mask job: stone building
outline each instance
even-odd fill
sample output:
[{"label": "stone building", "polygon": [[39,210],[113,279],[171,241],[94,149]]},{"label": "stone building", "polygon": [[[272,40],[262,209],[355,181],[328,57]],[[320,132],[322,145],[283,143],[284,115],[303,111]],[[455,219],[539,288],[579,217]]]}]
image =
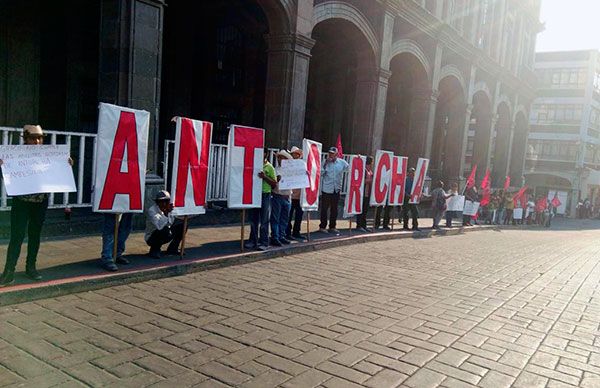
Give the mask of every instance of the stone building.
[{"label": "stone building", "polygon": [[600,53],[596,50],[544,52],[535,55],[535,68],[538,78],[538,87],[537,96],[532,105],[530,119],[530,129],[524,174],[527,184],[542,195],[548,191],[561,193],[563,205],[559,209],[560,214],[569,211],[573,216],[578,201],[588,199],[600,209]]},{"label": "stone building", "polygon": [[265,127],[269,146],[284,147],[299,144],[304,136],[331,145],[340,132],[345,152],[368,153],[381,148],[409,156],[414,166],[418,156],[431,157],[431,177],[459,181],[477,164],[480,177],[487,167],[492,168],[495,186],[509,173],[516,182],[522,177],[528,128],[529,106],[534,97],[533,54],[538,31],[540,0],[157,0],[1,0],[0,5],[0,126],[18,126],[35,121],[48,129],[95,132],[98,100],[151,111],[149,173],[161,177],[162,140],[174,137],[169,120],[174,114],[215,122],[215,142],[225,142],[228,124],[233,123]]}]

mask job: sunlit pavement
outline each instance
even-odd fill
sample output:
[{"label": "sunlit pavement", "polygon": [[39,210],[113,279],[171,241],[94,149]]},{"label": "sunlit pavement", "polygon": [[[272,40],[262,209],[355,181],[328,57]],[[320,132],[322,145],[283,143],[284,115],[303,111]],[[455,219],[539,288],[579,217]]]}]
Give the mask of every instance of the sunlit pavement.
[{"label": "sunlit pavement", "polygon": [[445,238],[392,240],[341,247],[175,277],[0,308],[0,386],[23,383],[34,386],[102,385],[125,386],[246,386],[351,387],[357,385],[377,387],[479,386],[494,387],[515,386],[519,387],[600,386],[600,348],[597,343],[600,302],[596,297],[600,281],[600,225],[597,221],[564,223],[551,230],[517,230],[483,231]]}]

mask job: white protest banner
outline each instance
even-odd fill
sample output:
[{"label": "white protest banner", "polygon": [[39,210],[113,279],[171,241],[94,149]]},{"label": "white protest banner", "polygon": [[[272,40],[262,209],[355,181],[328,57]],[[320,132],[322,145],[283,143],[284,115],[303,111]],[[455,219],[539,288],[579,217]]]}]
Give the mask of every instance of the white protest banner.
[{"label": "white protest banner", "polygon": [[293,160],[283,159],[279,168],[278,172],[281,176],[278,186],[280,190],[299,189],[304,189],[310,186],[309,178],[307,172],[307,166],[305,161],[301,159],[291,159]]},{"label": "white protest banner", "polygon": [[322,144],[308,139],[303,139],[303,153],[309,175],[309,186],[301,191],[301,206],[304,211],[317,211],[319,204],[320,183],[321,171],[321,158]]},{"label": "white protest banner", "polygon": [[96,171],[93,192],[93,210],[97,212],[114,213],[143,212],[147,155],[149,121],[150,117],[149,112],[102,103],[100,103],[96,155]]},{"label": "white protest banner", "polygon": [[388,206],[398,206],[402,205],[404,200],[405,194],[405,184],[407,173],[408,157],[394,156],[393,159],[391,174],[391,179],[388,198]]},{"label": "white protest banner", "polygon": [[393,153],[388,151],[378,150],[376,154],[373,181],[371,189],[369,206],[379,206],[386,205],[390,189],[390,185],[392,176],[392,167],[394,155]]},{"label": "white protest banner", "polygon": [[228,207],[234,209],[260,208],[262,201],[262,185],[263,181],[258,175],[263,171],[264,151],[264,129],[250,127],[237,125],[231,125],[229,134],[228,145],[228,173],[229,177],[228,200]]},{"label": "white protest banner", "polygon": [[12,196],[39,193],[75,192],[76,188],[72,168],[69,164],[70,151],[68,145],[6,145],[0,147],[0,158],[3,163],[1,168],[7,195]]},{"label": "white protest banner", "polygon": [[363,200],[364,194],[366,157],[364,156],[353,155],[350,159],[349,164],[349,172],[347,182],[347,193],[345,198],[344,213],[344,219],[354,215],[361,214],[363,210]]},{"label": "white protest banner", "polygon": [[463,215],[470,216],[475,216],[479,210],[480,202],[475,202],[467,200],[465,200],[463,212]]},{"label": "white protest banner", "polygon": [[447,211],[454,211],[461,212],[464,210],[465,196],[459,195],[454,195],[446,200],[447,206]]},{"label": "white protest banner", "polygon": [[523,219],[523,209],[521,208],[515,208],[513,211],[513,219],[515,220],[519,220]]},{"label": "white protest banner", "polygon": [[211,148],[212,131],[213,123],[194,120],[187,118],[177,117],[174,155],[172,171],[171,193],[174,207],[173,214],[179,216],[187,215],[204,214],[207,194],[208,172]]},{"label": "white protest banner", "polygon": [[419,204],[423,190],[425,179],[427,172],[429,163],[429,159],[419,158],[413,180],[412,190],[411,188],[409,203],[412,204]]}]

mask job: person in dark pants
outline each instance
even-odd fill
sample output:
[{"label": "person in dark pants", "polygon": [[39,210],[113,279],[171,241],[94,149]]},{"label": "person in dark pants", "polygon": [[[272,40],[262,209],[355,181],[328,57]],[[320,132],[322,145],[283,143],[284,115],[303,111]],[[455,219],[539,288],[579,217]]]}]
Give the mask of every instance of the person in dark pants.
[{"label": "person in dark pants", "polygon": [[177,223],[174,215],[172,214],[173,206],[170,195],[166,190],[160,190],[155,197],[155,204],[147,210],[145,240],[150,248],[149,256],[155,259],[161,259],[161,249],[162,245],[169,243],[166,253],[169,255],[180,255],[178,248],[183,236],[183,225],[181,222]]},{"label": "person in dark pants", "polygon": [[[291,203],[291,207],[289,216],[289,220],[286,232],[286,238],[289,240],[293,239],[302,240],[304,239],[300,232],[303,218],[303,210],[301,206],[300,199],[302,189],[292,189]],[[302,150],[295,146],[289,151],[294,159],[302,159]]]},{"label": "person in dark pants", "polygon": [[415,169],[411,167],[408,172],[405,184],[405,195],[403,200],[402,211],[403,230],[409,230],[408,221],[409,223],[409,212],[412,219],[412,231],[420,231],[418,224],[418,217],[419,215],[417,205],[409,203],[411,193],[414,179]]},{"label": "person in dark pants", "polygon": [[371,188],[373,180],[373,169],[372,171],[373,157],[368,155],[366,159],[365,178],[365,182],[363,198],[362,210],[361,214],[357,215],[356,219],[357,225],[357,230],[363,232],[370,232],[367,228],[367,216],[370,202]]},{"label": "person in dark pants", "polygon": [[[391,230],[390,225],[391,213],[394,208],[395,207],[387,205],[385,206],[381,206],[377,207],[375,213],[374,228],[378,230],[381,224],[384,230]],[[381,222],[383,217],[383,225]]]},{"label": "person in dark pants", "polygon": [[[336,147],[330,147],[327,159],[322,169],[321,176],[322,195],[321,200],[320,227],[319,232],[326,233],[339,234],[336,225],[338,213],[338,207],[342,185],[343,174],[349,167],[348,163],[344,160],[338,157],[338,151]],[[329,230],[325,229],[327,228],[328,217],[329,219]]]},{"label": "person in dark pants", "polygon": [[[14,273],[21,251],[21,247],[25,237],[26,231],[28,239],[27,247],[26,270],[25,274],[33,280],[38,281],[43,278],[36,269],[37,256],[39,251],[41,230],[45,220],[45,216],[48,205],[48,195],[44,193],[37,193],[33,194],[13,197],[10,216],[11,222],[11,231],[4,271],[0,279],[0,287],[11,285],[14,281]],[[44,136],[42,128],[38,125],[24,125],[23,136],[25,145],[42,145]],[[66,162],[72,165],[73,161],[69,158]],[[4,163],[0,160],[0,166]]]},{"label": "person in dark pants", "polygon": [[258,249],[263,251],[268,249],[269,245],[270,206],[272,189],[277,186],[277,179],[275,169],[272,164],[268,161],[268,151],[266,148],[264,152],[263,170],[257,176],[263,180],[262,185],[262,198],[261,207],[251,209],[249,213],[249,218],[251,229],[249,238],[243,246],[247,249]]},{"label": "person in dark pants", "polygon": [[[451,229],[452,225],[453,218],[457,217],[456,212],[454,211],[446,211],[446,227]],[[455,182],[451,184],[451,188],[449,194],[451,194],[454,196],[458,195],[458,190],[459,188],[458,183]]]}]

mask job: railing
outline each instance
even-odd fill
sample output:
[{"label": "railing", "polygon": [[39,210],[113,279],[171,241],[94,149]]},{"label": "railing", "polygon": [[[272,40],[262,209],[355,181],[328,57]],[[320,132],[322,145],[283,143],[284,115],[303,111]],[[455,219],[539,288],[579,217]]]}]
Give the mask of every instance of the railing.
[{"label": "railing", "polygon": [[[49,208],[55,208],[80,207],[87,207],[91,206],[91,191],[93,175],[85,172],[91,171],[94,172],[96,165],[96,133],[90,133],[66,132],[58,131],[45,131],[49,139],[49,144],[53,145],[62,144],[68,144],[74,164],[77,192],[73,193],[53,193],[49,195]],[[4,127],[0,127],[1,145],[19,144],[23,144],[22,129],[18,128]],[[2,183],[0,199],[0,211],[5,211],[10,209],[9,202],[4,184]],[[89,151],[91,148],[91,158]]]}]

